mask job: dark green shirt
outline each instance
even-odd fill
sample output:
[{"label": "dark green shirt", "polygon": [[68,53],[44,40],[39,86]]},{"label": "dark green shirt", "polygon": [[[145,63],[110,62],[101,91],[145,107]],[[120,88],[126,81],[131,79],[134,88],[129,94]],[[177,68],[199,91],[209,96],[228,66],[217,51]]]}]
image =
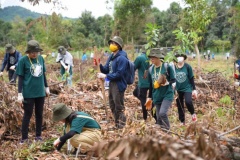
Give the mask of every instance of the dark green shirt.
[{"label": "dark green shirt", "polygon": [[81,112],[77,112],[78,116],[79,115],[85,116],[90,118],[81,117],[77,117],[72,120],[71,124],[70,131],[74,131],[80,134],[82,131],[83,127],[89,128],[93,128],[100,129],[100,127],[98,123],[91,117],[87,113]]},{"label": "dark green shirt", "polygon": [[135,68],[136,69],[138,69],[138,86],[141,88],[149,88],[150,83],[149,82],[148,78],[146,77],[145,79],[144,76],[145,71],[148,71],[149,65],[149,60],[146,55],[147,54],[143,53],[137,57],[134,62]]},{"label": "dark green shirt", "polygon": [[181,68],[177,68],[176,66],[176,89],[177,91],[186,92],[192,92],[192,86],[190,82],[190,79],[193,78],[194,75],[193,74],[192,67],[189,65],[185,63],[183,67]]},{"label": "dark green shirt", "polygon": [[[152,95],[153,103],[156,104],[161,104],[163,100],[167,100],[172,101],[173,99],[174,93],[171,85],[162,86],[158,87],[160,88],[154,89],[154,81],[159,79],[157,78],[162,74],[166,74],[166,70],[164,66],[164,64],[161,65],[163,66],[155,68],[155,66],[151,67],[150,72],[152,84]],[[170,81],[171,79],[175,79],[174,72],[172,68],[173,67],[168,66],[168,72],[169,76],[167,76],[167,80]]]},{"label": "dark green shirt", "polygon": [[42,57],[43,56],[37,55],[39,56],[35,59],[31,59],[27,56],[23,56],[19,61],[18,66],[16,72],[17,75],[23,76],[23,88],[22,93],[24,98],[31,98],[44,97],[46,96],[45,92],[44,79],[44,74],[46,71],[44,60]]}]

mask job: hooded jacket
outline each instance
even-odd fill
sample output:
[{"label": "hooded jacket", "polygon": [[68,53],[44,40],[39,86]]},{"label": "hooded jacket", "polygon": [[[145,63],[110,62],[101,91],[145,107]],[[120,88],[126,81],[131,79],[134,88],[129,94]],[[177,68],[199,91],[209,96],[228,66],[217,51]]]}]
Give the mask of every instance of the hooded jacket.
[{"label": "hooded jacket", "polygon": [[112,54],[110,55],[105,65],[100,64],[100,69],[102,73],[106,74],[106,76],[110,81],[118,83],[117,84],[118,88],[120,92],[124,92],[125,91],[127,87],[127,83],[124,77],[127,76],[126,73],[126,71],[128,63],[127,53],[125,51],[121,50],[120,52],[119,50],[115,56]]}]

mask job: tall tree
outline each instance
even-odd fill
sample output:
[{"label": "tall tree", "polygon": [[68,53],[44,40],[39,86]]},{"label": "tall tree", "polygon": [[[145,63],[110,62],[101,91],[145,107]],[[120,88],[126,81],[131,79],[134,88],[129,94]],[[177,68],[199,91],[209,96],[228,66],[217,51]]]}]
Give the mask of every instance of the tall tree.
[{"label": "tall tree", "polygon": [[126,43],[128,43],[131,41],[134,45],[134,43],[138,43],[140,35],[145,33],[143,31],[145,27],[145,24],[147,15],[150,11],[152,3],[152,0],[140,0],[142,1],[136,0],[116,0],[114,6],[114,29],[113,34],[115,35],[119,35],[123,38]]},{"label": "tall tree", "polygon": [[185,26],[184,26],[187,32],[190,32],[190,36],[192,41],[194,45],[195,51],[197,53],[198,61],[198,69],[200,69],[200,60],[198,44],[201,39],[202,39],[203,35],[206,31],[207,27],[215,16],[215,8],[209,5],[207,0],[197,0],[199,1],[191,0],[184,0],[187,6],[184,10],[183,15],[185,17],[181,20],[185,21],[182,23],[185,23]]}]

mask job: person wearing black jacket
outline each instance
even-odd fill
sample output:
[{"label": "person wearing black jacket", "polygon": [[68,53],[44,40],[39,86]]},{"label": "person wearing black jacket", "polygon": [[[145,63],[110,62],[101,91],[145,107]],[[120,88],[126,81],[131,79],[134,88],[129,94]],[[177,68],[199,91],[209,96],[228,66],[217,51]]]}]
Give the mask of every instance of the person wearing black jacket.
[{"label": "person wearing black jacket", "polygon": [[15,47],[11,44],[6,44],[5,48],[6,50],[6,51],[0,72],[0,76],[4,75],[3,74],[4,69],[6,66],[6,71],[8,71],[8,75],[10,83],[16,83],[17,76],[15,72],[18,65],[18,63],[21,57],[21,53],[15,49]]}]

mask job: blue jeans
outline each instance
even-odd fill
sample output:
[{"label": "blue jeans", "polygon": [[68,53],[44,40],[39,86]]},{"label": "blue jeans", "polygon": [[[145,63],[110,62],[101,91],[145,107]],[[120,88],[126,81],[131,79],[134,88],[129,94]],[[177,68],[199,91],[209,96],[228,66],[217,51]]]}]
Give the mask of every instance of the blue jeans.
[{"label": "blue jeans", "polygon": [[157,125],[158,123],[161,127],[162,128],[169,130],[170,129],[170,125],[168,117],[168,111],[171,106],[172,102],[172,101],[167,100],[163,100],[161,104],[156,104],[156,111],[157,121]]},{"label": "blue jeans", "polygon": [[[69,75],[67,78],[67,85],[72,86],[72,75]],[[65,81],[66,81],[66,80],[64,76],[62,76],[62,80]]]}]

